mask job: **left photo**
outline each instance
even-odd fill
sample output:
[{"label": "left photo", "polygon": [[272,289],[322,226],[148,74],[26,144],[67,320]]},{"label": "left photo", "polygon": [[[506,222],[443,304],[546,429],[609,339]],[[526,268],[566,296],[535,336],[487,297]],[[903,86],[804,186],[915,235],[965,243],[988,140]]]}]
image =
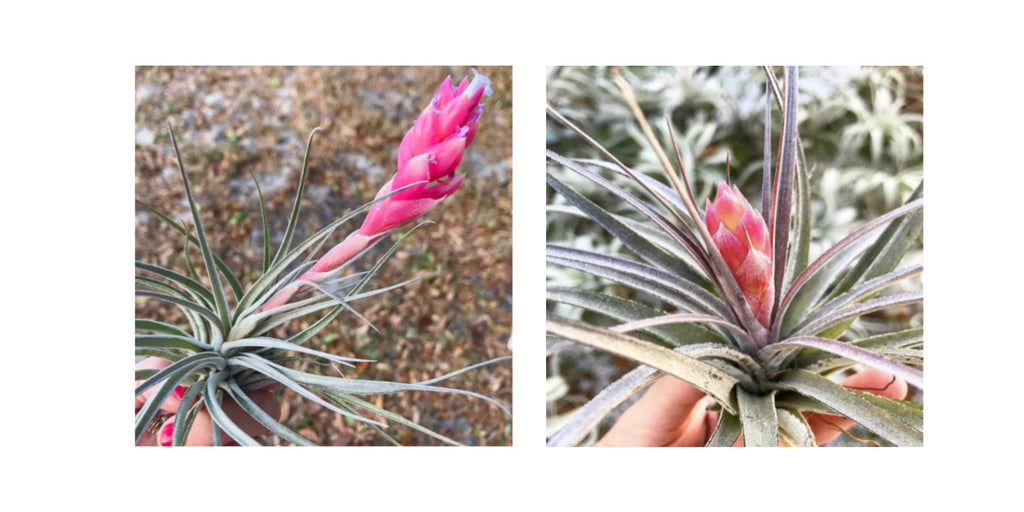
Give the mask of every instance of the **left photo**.
[{"label": "left photo", "polygon": [[510,340],[512,309],[512,68],[457,66],[412,67],[139,67],[135,71],[135,444],[141,446],[224,445],[429,445],[512,446],[512,366]]}]

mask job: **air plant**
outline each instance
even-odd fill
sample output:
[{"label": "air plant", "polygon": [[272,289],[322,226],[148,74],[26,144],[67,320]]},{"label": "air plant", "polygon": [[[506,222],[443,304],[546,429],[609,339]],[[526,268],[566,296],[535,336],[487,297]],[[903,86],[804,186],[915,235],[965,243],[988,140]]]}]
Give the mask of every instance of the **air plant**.
[{"label": "air plant", "polygon": [[[465,78],[456,88],[448,78],[404,138],[398,154],[398,171],[371,202],[345,214],[304,241],[293,244],[315,131],[310,134],[293,206],[280,246],[272,253],[266,208],[259,192],[264,234],[262,269],[255,281],[244,289],[237,276],[212,249],[172,130],[170,134],[195,231],[138,202],[183,235],[187,275],[146,261],[136,261],[136,295],[174,305],[184,316],[188,325],[175,325],[158,319],[136,318],[135,355],[156,357],[171,362],[162,369],[136,369],[136,396],[150,391],[149,399],[136,412],[136,443],[147,430],[165,429],[168,444],[183,445],[200,410],[208,411],[214,425],[213,444],[224,444],[224,435],[241,445],[260,444],[225,413],[225,402],[231,400],[268,431],[293,444],[310,446],[312,442],[261,409],[251,395],[258,391],[281,386],[344,417],[371,426],[383,439],[398,444],[387,432],[388,422],[401,424],[453,445],[459,443],[360,397],[413,390],[461,394],[489,401],[509,413],[501,403],[476,393],[437,385],[462,373],[509,358],[493,359],[421,382],[409,383],[345,378],[337,368],[374,361],[337,356],[306,345],[346,310],[368,324],[354,305],[422,278],[369,290],[371,280],[404,240],[426,221],[406,231],[368,270],[345,272],[360,263],[374,245],[388,238],[384,236],[419,218],[460,187],[463,177],[455,173],[464,151],[471,142],[483,109],[483,96],[490,94],[489,79],[479,74],[471,81]],[[368,211],[363,226],[315,262],[311,261],[337,229]],[[159,420],[161,406],[174,392],[179,404],[173,425]],[[292,363],[312,360],[336,375],[326,375],[295,369]],[[189,247],[197,247],[202,255],[206,284],[188,256]],[[274,337],[298,318],[309,318],[302,328],[287,337]]]},{"label": "air plant", "polygon": [[[549,150],[548,185],[575,207],[555,206],[548,213],[588,218],[618,239],[635,257],[614,256],[550,243],[546,251],[549,264],[583,271],[629,289],[629,297],[565,287],[548,287],[549,302],[573,306],[617,322],[610,327],[548,314],[549,355],[577,343],[635,361],[641,365],[613,383],[580,409],[548,443],[553,446],[577,445],[605,416],[662,375],[672,375],[707,393],[720,413],[708,446],[731,446],[742,436],[745,446],[817,446],[805,414],[818,413],[847,417],[887,441],[904,447],[923,444],[923,406],[912,401],[892,399],[840,385],[832,378],[845,371],[865,366],[880,369],[923,391],[923,328],[914,328],[849,340],[844,335],[857,318],[880,310],[923,302],[922,291],[881,294],[889,287],[924,270],[920,263],[896,268],[921,234],[923,218],[923,182],[903,205],[863,224],[811,262],[810,180],[797,128],[797,69],[787,67],[783,86],[766,66],[764,169],[759,211],[735,187],[720,183],[716,199],[700,211],[687,177],[670,119],[665,117],[679,170],[673,166],[621,75],[615,80],[663,168],[669,185],[626,166],[616,156],[550,106],[547,113],[601,153],[601,159],[571,159]],[[615,214],[580,193],[555,171],[563,169],[582,177],[633,210],[630,215]],[[772,173],[770,119],[773,97],[784,122]]]}]

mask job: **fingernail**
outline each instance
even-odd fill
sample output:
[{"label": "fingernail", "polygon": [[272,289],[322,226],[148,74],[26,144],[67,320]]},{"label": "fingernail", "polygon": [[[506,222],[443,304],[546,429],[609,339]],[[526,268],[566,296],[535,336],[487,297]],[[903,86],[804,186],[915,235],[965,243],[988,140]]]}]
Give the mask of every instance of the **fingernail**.
[{"label": "fingernail", "polygon": [[173,440],[174,422],[172,421],[165,424],[160,430],[158,436],[158,441],[161,446],[172,446]]},{"label": "fingernail", "polygon": [[180,385],[178,387],[177,385],[173,391],[173,394],[178,400],[182,400],[188,388],[184,386]]}]

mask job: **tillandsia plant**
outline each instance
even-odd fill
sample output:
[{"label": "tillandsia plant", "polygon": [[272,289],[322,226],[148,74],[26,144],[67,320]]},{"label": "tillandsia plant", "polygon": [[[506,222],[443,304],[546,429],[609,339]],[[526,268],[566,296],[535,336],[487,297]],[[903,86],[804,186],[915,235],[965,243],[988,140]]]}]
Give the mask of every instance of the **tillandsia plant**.
[{"label": "tillandsia plant", "polygon": [[[608,293],[549,285],[547,300],[591,313],[589,322],[548,314],[549,355],[579,343],[641,364],[597,394],[548,439],[551,446],[579,445],[606,416],[663,375],[675,376],[710,397],[716,420],[703,442],[708,446],[817,446],[815,422],[836,416],[855,422],[887,442],[904,447],[923,444],[923,406],[917,402],[884,396],[886,388],[910,385],[923,391],[923,328],[910,328],[864,337],[849,337],[852,322],[885,309],[924,303],[921,291],[888,293],[892,286],[924,271],[921,264],[898,266],[923,233],[923,181],[903,205],[864,223],[812,260],[810,256],[812,218],[809,171],[797,127],[798,70],[789,66],[781,85],[771,68],[765,67],[765,140],[759,209],[734,185],[721,182],[701,210],[689,183],[669,116],[665,120],[677,166],[672,163],[621,74],[614,73],[622,95],[664,169],[665,182],[634,170],[551,106],[547,114],[601,153],[602,159],[573,159],[549,150],[548,185],[572,205],[549,205],[549,214],[589,219],[617,238],[630,254],[622,257],[553,244],[547,246],[548,263],[588,273],[616,284]],[[565,170],[597,187],[632,212],[615,214],[581,193],[561,173]],[[865,368],[883,372],[888,385],[875,389],[843,385],[836,380],[845,373]],[[772,162],[771,99],[781,112],[782,125],[776,160]]]},{"label": "tillandsia plant", "polygon": [[[341,314],[347,311],[371,326],[355,307],[425,276],[415,277],[404,282],[371,289],[371,281],[398,248],[425,221],[413,226],[372,263],[364,261],[371,248],[395,231],[416,221],[461,187],[463,179],[456,171],[465,151],[473,139],[484,108],[484,97],[491,94],[489,78],[479,73],[455,85],[447,78],[400,143],[397,172],[369,204],[348,212],[299,243],[294,240],[306,185],[313,139],[319,128],[310,134],[292,209],[279,248],[272,252],[267,211],[257,182],[263,229],[262,267],[253,281],[247,288],[212,247],[173,130],[168,129],[193,224],[192,229],[140,201],[138,205],[155,215],[183,236],[185,274],[164,266],[136,260],[136,296],[175,306],[185,320],[182,325],[151,318],[136,318],[135,355],[158,358],[163,364],[136,369],[136,443],[149,431],[163,445],[185,445],[199,417],[209,415],[212,441],[216,446],[231,441],[243,445],[260,444],[242,424],[258,426],[286,442],[301,445],[316,444],[263,409],[256,396],[274,388],[285,388],[351,421],[367,425],[388,441],[399,444],[386,430],[390,423],[402,424],[448,444],[461,444],[384,407],[367,397],[409,391],[458,394],[482,399],[511,414],[503,404],[479,393],[438,385],[458,375],[509,358],[499,357],[415,383],[346,378],[341,368],[374,363],[367,359],[340,356],[309,346]],[[321,249],[336,231],[366,212],[362,226],[320,257]],[[202,269],[193,264],[188,252],[198,247]],[[309,362],[327,370],[315,372],[296,367]]]}]

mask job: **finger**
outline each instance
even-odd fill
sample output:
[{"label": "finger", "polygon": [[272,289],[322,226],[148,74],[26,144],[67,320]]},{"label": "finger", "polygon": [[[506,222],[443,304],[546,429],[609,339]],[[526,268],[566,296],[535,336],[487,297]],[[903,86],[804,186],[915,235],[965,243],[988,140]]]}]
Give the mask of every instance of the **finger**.
[{"label": "finger", "polygon": [[[906,382],[883,371],[871,368],[855,374],[848,377],[841,382],[843,386],[899,400],[906,398],[908,388]],[[819,445],[827,444],[841,435],[855,424],[855,422],[841,416],[812,413],[808,413],[806,417]]]},{"label": "finger", "polygon": [[[177,412],[180,401],[186,389],[184,386],[177,386],[175,390],[170,394],[160,406],[161,409],[168,412]],[[155,369],[159,370],[165,368],[171,364],[169,360],[153,357],[149,357],[135,364],[135,369]],[[159,390],[160,383],[149,388],[142,393],[135,396],[135,405],[136,409],[140,408],[148,401],[151,396]],[[145,381],[135,380],[135,386],[137,387]]]},{"label": "finger", "polygon": [[602,446],[701,446],[706,442],[709,432],[706,427],[706,394],[673,376],[665,376],[656,381],[639,400],[626,410],[608,433],[598,444]]}]

